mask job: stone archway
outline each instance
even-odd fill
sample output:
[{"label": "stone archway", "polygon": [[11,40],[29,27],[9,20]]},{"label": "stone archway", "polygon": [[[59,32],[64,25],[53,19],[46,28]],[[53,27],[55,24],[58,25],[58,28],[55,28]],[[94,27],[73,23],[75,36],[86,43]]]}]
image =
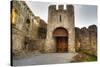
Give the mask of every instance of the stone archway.
[{"label": "stone archway", "polygon": [[55,29],[53,33],[53,36],[55,40],[56,46],[56,52],[62,53],[67,52],[68,52],[68,32],[65,28],[61,27],[59,27]]}]

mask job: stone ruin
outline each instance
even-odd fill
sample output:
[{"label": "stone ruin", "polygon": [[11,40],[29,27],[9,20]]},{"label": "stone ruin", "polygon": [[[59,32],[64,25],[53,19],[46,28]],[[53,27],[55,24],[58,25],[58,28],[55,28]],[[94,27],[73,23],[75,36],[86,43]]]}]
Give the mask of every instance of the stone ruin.
[{"label": "stone ruin", "polygon": [[97,56],[97,26],[95,25],[90,25],[88,28],[84,27],[80,29],[81,28],[75,27],[75,44],[76,52],[82,51],[91,55],[93,55]]},{"label": "stone ruin", "polygon": [[[57,11],[56,9],[56,5],[51,5],[49,8],[48,26],[43,20],[38,17],[35,16],[28,7],[24,1],[13,1],[13,3],[11,7],[15,10],[16,16],[16,23],[12,23],[12,41],[12,51],[14,54],[18,54],[15,52],[21,52],[25,50],[35,52],[33,51],[38,50],[40,52],[47,52],[45,53],[52,52],[56,52],[57,48],[55,39],[60,38],[56,36],[61,36],[63,37],[62,39],[65,39],[67,42],[67,52],[78,52],[83,51],[89,54],[93,55],[97,55],[97,26],[95,25],[91,25],[87,28],[85,27],[81,28],[75,27],[74,22],[74,7],[71,5],[67,5],[67,10],[63,10],[63,5],[59,5],[59,9]],[[61,43],[63,41],[60,39]],[[62,48],[66,49],[65,47]],[[65,38],[66,35],[67,38]],[[63,43],[62,43],[63,45],[65,44]],[[12,13],[12,10],[11,11]],[[63,33],[63,36],[62,35]],[[58,38],[55,38],[56,37]]]}]

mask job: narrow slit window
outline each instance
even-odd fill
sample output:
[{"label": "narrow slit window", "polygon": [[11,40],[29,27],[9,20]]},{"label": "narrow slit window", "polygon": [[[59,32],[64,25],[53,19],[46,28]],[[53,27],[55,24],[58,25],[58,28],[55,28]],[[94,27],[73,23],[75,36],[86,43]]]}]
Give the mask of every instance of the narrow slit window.
[{"label": "narrow slit window", "polygon": [[61,15],[60,16],[60,22],[62,22]]}]

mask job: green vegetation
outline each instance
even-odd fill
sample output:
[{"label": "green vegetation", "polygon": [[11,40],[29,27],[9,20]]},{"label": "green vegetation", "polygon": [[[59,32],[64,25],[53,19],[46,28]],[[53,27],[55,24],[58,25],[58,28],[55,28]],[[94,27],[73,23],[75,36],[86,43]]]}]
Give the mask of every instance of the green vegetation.
[{"label": "green vegetation", "polygon": [[82,52],[79,53],[75,56],[73,57],[74,61],[72,62],[86,62],[97,61],[97,57],[92,55],[87,54]]},{"label": "green vegetation", "polygon": [[83,61],[97,61],[97,57],[93,56],[90,56],[88,57]]}]

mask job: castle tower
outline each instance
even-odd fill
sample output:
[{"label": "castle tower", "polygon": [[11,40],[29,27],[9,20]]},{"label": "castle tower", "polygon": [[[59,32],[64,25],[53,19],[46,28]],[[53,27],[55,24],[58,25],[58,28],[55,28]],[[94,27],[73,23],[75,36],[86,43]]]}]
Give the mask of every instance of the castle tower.
[{"label": "castle tower", "polygon": [[58,5],[58,10],[56,9],[56,5],[51,5],[49,6],[48,19],[47,34],[46,40],[44,48],[45,52],[62,52],[60,53],[67,52],[75,52],[75,33],[74,26],[75,28],[74,21],[74,7],[72,5],[68,5],[66,6],[67,10],[66,8],[65,10],[63,5]]}]

